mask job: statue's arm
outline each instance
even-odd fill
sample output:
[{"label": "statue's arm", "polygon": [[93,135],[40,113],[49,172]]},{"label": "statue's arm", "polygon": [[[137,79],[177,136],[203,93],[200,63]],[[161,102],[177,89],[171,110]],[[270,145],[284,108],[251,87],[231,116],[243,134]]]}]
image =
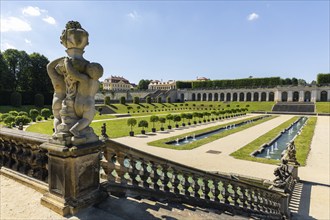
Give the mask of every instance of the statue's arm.
[{"label": "statue's arm", "polygon": [[52,78],[57,77],[59,75],[55,69],[56,65],[65,57],[61,57],[61,58],[56,59],[51,62],[47,64],[47,69],[48,75]]},{"label": "statue's arm", "polygon": [[71,62],[68,58],[65,58],[64,63],[66,70],[68,74],[69,75],[74,79],[78,81],[86,81],[90,78],[85,74],[82,74],[74,68]]}]

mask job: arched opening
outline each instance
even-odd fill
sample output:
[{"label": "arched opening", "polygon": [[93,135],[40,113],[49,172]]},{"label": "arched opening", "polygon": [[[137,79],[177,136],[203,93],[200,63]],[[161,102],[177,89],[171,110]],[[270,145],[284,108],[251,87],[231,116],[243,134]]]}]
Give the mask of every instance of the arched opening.
[{"label": "arched opening", "polygon": [[237,97],[238,99],[237,94],[237,93],[233,93],[233,101],[237,101]]},{"label": "arched opening", "polygon": [[282,102],[287,102],[288,98],[288,93],[286,92],[282,92],[282,96],[281,94],[282,97],[281,98]]},{"label": "arched opening", "polygon": [[197,95],[197,101],[201,101],[201,94],[199,92]]},{"label": "arched opening", "polygon": [[218,101],[218,93],[214,93],[214,101]]},{"label": "arched opening", "polygon": [[181,98],[180,96],[181,102],[184,102],[185,101],[184,96],[184,94],[181,94]]},{"label": "arched opening", "polygon": [[220,96],[220,101],[224,101],[225,96],[224,93],[221,93]]},{"label": "arched opening", "polygon": [[202,101],[206,101],[207,95],[206,93],[203,93]]},{"label": "arched opening", "polygon": [[257,92],[256,91],[253,95],[253,101],[259,101],[259,93]]},{"label": "arched opening", "polygon": [[194,93],[192,93],[192,101],[196,101],[196,94]]},{"label": "arched opening", "polygon": [[242,91],[239,95],[239,101],[244,101],[244,93]]},{"label": "arched opening", "polygon": [[311,100],[311,92],[310,91],[306,91],[304,95],[304,102],[310,102]]},{"label": "arched opening", "polygon": [[246,101],[251,101],[252,100],[252,96],[250,92],[248,92],[247,95]]},{"label": "arched opening", "polygon": [[227,93],[226,96],[226,101],[231,101],[231,93]]},{"label": "arched opening", "polygon": [[262,92],[261,95],[261,101],[266,101],[266,92]]},{"label": "arched opening", "polygon": [[212,93],[209,93],[208,96],[208,101],[212,101]]},{"label": "arched opening", "polygon": [[299,100],[299,93],[300,92],[296,91],[294,92],[293,93],[293,97],[292,101],[294,102],[298,102]]},{"label": "arched opening", "polygon": [[274,92],[270,92],[269,95],[269,101],[274,101]]},{"label": "arched opening", "polygon": [[321,92],[320,101],[325,101],[323,102],[327,101],[328,92],[327,91],[323,91]]}]

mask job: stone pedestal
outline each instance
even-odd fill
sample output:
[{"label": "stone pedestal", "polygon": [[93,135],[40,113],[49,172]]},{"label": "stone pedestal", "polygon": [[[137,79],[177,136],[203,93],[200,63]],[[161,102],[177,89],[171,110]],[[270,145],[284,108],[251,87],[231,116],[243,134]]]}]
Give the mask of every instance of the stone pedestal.
[{"label": "stone pedestal", "polygon": [[107,197],[107,193],[100,190],[99,187],[100,150],[103,143],[101,142],[97,142],[78,146],[68,147],[51,143],[45,143],[41,145],[42,148],[48,150],[48,160],[49,182],[49,191],[41,199],[41,204],[64,216],[69,214],[73,215],[82,209],[100,202]]}]

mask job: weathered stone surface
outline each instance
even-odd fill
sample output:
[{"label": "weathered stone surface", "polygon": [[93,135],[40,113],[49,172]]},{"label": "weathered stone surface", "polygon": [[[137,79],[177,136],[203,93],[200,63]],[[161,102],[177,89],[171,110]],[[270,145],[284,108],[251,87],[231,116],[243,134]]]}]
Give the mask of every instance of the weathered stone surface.
[{"label": "weathered stone surface", "polygon": [[54,118],[54,133],[50,142],[66,146],[96,142],[98,139],[93,130],[89,125],[93,119],[95,112],[95,102],[94,97],[98,90],[99,86],[98,80],[103,74],[103,69],[101,65],[97,63],[91,63],[83,58],[84,49],[88,44],[88,32],[82,28],[79,22],[71,21],[67,23],[66,28],[61,34],[61,44],[67,48],[66,52],[69,57],[62,57],[54,60],[47,65],[47,70],[52,82],[54,89],[54,94],[52,107]]},{"label": "weathered stone surface", "polygon": [[50,143],[45,143],[40,146],[48,151],[49,157],[48,163],[49,177],[49,192],[44,195],[41,200],[41,203],[47,207],[62,215],[73,214],[84,208],[99,202],[107,197],[107,193],[100,191],[99,186],[100,148],[104,143],[101,142],[95,142],[95,143],[76,146],[69,148],[68,147]]}]

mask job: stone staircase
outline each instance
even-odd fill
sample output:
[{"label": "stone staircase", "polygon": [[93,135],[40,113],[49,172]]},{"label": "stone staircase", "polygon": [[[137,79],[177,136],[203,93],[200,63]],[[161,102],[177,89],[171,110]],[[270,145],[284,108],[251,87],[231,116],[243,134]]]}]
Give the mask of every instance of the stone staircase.
[{"label": "stone staircase", "polygon": [[277,102],[273,107],[272,112],[276,112],[293,113],[314,113],[315,111],[315,104],[311,102],[306,103],[292,102]]}]

